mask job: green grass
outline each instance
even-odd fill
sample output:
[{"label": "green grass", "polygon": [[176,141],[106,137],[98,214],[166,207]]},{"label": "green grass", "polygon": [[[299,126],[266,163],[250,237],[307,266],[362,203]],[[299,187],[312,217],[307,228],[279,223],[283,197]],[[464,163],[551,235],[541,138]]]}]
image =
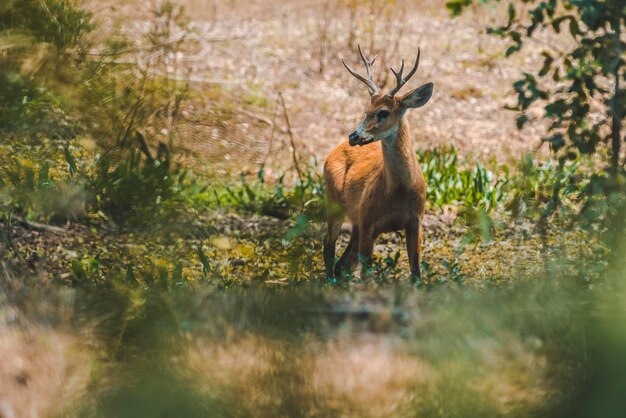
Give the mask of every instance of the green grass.
[{"label": "green grass", "polygon": [[0,70],[0,83],[3,87],[0,96],[0,133],[21,137],[41,137],[43,133],[48,138],[55,140],[74,138],[81,130],[80,126],[67,115],[67,107],[62,97],[49,89],[33,80],[27,80],[18,74]]},{"label": "green grass", "polygon": [[549,216],[558,211],[565,217],[580,208],[581,198],[591,176],[590,164],[583,164],[581,160],[567,161],[561,165],[554,161],[538,162],[530,155],[526,155],[519,163],[519,175],[515,176],[511,188],[512,197],[506,206],[515,218],[525,216],[532,217]]},{"label": "green grass", "polygon": [[[302,183],[294,179],[293,173],[284,173],[271,183],[266,181],[264,167],[260,168],[256,176],[240,176],[238,180],[208,187],[195,197],[196,205],[224,207],[286,219],[301,214],[305,214],[318,221],[323,219],[323,179],[320,167],[313,163],[303,175]],[[455,147],[443,147],[432,150],[418,152],[418,157],[427,181],[427,201],[431,209],[437,210],[449,205],[480,209],[486,212],[496,208],[504,202],[507,197],[508,170],[504,169],[497,174],[487,169],[480,162],[472,166],[461,161]],[[293,180],[287,181],[287,176]]]},{"label": "green grass", "polygon": [[297,180],[287,181],[286,176],[293,178],[292,173],[283,173],[272,183],[265,181],[265,170],[262,165],[253,179],[242,175],[237,181],[209,186],[191,198],[195,205],[205,207],[222,207],[286,219],[300,214],[304,214],[315,220],[323,220],[323,179],[318,167],[314,164],[303,174],[301,182]]},{"label": "green grass", "polygon": [[509,181],[507,169],[497,174],[489,170],[480,162],[472,166],[461,161],[455,147],[443,147],[428,151],[418,151],[418,157],[427,182],[427,201],[431,208],[441,208],[447,205],[455,205],[465,207],[470,207],[483,210],[487,212],[495,208],[502,202],[506,195],[506,188]]},{"label": "green grass", "polygon": [[63,221],[84,215],[86,197],[82,182],[68,177],[57,179],[50,173],[50,163],[45,162],[39,166],[31,161],[19,162],[15,161],[13,165],[6,167],[0,175],[0,210],[9,210],[30,219],[48,222],[52,220]]}]

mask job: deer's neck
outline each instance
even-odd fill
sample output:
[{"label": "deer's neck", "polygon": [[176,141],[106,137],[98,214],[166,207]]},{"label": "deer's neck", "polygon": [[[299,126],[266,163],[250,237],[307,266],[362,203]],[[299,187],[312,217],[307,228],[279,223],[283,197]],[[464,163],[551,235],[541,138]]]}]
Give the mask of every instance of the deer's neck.
[{"label": "deer's neck", "polygon": [[382,140],[382,147],[386,188],[388,192],[392,192],[397,189],[415,184],[417,173],[417,165],[416,158],[409,131],[409,125],[407,120],[403,116],[400,126],[395,132],[391,132],[388,137]]}]

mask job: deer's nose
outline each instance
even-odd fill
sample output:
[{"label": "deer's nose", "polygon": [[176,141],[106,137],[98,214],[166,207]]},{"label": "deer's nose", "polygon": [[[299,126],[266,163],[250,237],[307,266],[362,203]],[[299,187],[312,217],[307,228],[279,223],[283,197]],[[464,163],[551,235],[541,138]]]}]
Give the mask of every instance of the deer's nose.
[{"label": "deer's nose", "polygon": [[351,145],[355,145],[359,139],[360,138],[359,134],[355,131],[349,135],[349,144]]}]

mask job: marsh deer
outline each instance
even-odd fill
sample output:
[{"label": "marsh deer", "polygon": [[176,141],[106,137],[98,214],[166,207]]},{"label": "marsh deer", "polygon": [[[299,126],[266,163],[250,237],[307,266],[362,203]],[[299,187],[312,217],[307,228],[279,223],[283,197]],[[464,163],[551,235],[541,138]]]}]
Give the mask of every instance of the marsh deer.
[{"label": "marsh deer", "polygon": [[[327,205],[327,232],[324,243],[324,259],[327,277],[333,278],[343,272],[352,272],[361,258],[366,268],[372,254],[374,241],[381,233],[402,230],[406,230],[406,244],[412,279],[418,282],[420,277],[420,252],[422,236],[422,222],[425,210],[426,196],[426,182],[417,161],[405,115],[408,109],[420,107],[427,103],[433,93],[433,83],[427,83],[405,94],[396,96],[398,92],[417,70],[420,57],[419,47],[414,66],[404,78],[404,59],[398,72],[391,68],[397,83],[388,93],[383,93],[373,80],[371,66],[376,58],[370,61],[363,54],[359,45],[359,52],[367,73],[367,78],[359,74],[342,61],[348,72],[366,85],[371,97],[364,119],[347,140],[333,149],[325,160],[324,177]],[[336,242],[346,215],[352,223],[350,242],[335,266],[334,262]]]}]

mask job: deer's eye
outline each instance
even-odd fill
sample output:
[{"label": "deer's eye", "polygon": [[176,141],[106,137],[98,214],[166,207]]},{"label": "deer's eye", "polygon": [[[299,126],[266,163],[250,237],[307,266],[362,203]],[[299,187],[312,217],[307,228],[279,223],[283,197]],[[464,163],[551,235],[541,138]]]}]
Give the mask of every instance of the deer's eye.
[{"label": "deer's eye", "polygon": [[388,110],[383,110],[385,109],[378,111],[377,116],[377,118],[379,122],[388,117],[390,113]]}]

